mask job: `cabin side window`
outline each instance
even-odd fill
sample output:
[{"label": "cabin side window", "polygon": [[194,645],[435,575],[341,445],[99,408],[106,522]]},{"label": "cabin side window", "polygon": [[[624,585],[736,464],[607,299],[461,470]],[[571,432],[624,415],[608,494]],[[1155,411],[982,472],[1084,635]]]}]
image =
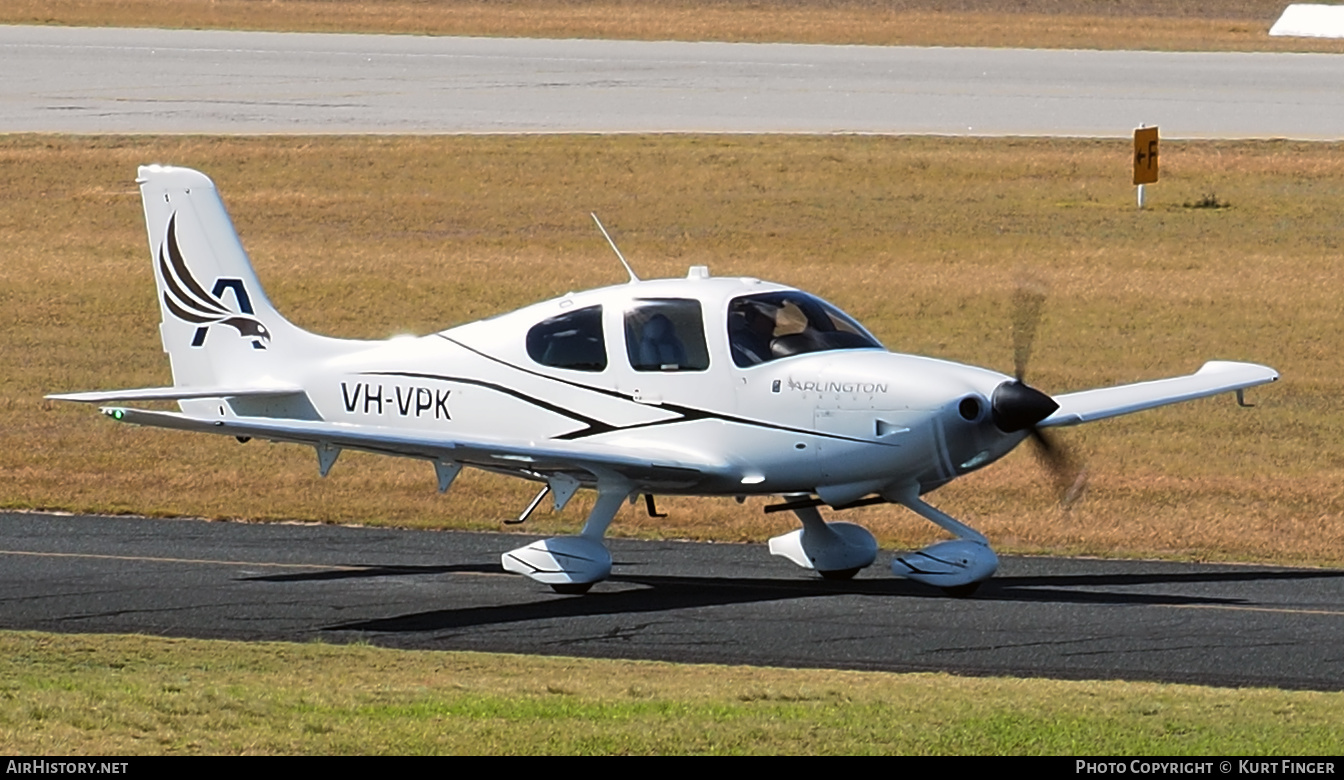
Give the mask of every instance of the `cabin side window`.
[{"label": "cabin side window", "polygon": [[545,366],[580,371],[603,372],[608,364],[602,326],[602,310],[600,306],[593,306],[565,313],[545,320],[532,327],[528,332],[526,340],[527,351],[532,360]]},{"label": "cabin side window", "polygon": [[709,367],[709,357],[704,335],[702,310],[699,301],[690,299],[647,299],[638,301],[625,313],[625,331],[627,351],[630,364],[634,370],[656,372],[704,371]]}]

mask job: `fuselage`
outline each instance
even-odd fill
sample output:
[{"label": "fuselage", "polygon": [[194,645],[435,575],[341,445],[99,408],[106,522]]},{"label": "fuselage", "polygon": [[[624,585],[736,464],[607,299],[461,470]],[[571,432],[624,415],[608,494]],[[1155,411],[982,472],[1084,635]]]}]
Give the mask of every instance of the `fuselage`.
[{"label": "fuselage", "polygon": [[[1003,434],[991,421],[990,397],[1007,375],[937,359],[891,353],[844,313],[798,290],[753,279],[713,278],[695,268],[689,278],[631,283],[573,294],[424,337],[395,339],[310,365],[301,381],[318,416],[324,420],[512,441],[592,443],[718,465],[694,484],[640,486],[663,493],[748,495],[814,493],[837,506],[886,489],[914,484],[921,494],[1007,454],[1026,434]],[[751,322],[763,310],[774,318],[771,323]],[[769,333],[757,341],[748,327]]]}]

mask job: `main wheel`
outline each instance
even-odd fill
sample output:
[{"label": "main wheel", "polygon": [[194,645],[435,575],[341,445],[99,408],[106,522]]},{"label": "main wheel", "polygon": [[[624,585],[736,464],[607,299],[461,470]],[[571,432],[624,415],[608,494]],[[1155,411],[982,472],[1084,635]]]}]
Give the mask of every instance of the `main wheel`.
[{"label": "main wheel", "polygon": [[551,587],[557,593],[567,595],[581,595],[587,593],[595,583],[570,583],[552,584]]},{"label": "main wheel", "polygon": [[861,570],[861,566],[853,568],[836,570],[820,570],[818,573],[823,579],[837,581],[842,581],[851,579]]}]

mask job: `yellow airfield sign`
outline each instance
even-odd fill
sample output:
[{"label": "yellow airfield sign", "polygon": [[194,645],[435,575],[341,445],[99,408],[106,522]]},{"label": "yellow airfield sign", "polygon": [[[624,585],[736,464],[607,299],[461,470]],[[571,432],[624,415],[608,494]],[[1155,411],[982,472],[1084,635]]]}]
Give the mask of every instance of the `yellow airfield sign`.
[{"label": "yellow airfield sign", "polygon": [[1158,182],[1159,169],[1159,140],[1157,127],[1142,127],[1134,130],[1134,169],[1133,184],[1138,185]]}]

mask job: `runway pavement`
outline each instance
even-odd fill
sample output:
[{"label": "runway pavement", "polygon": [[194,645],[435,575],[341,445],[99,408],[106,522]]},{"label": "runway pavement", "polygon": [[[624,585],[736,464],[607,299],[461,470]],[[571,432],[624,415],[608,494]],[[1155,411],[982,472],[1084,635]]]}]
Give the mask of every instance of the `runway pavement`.
[{"label": "runway pavement", "polygon": [[1184,53],[462,38],[0,26],[0,132],[156,133],[741,132],[820,132],[1123,137],[1141,123],[1160,126],[1166,138],[1344,139],[1344,56],[1332,54]]},{"label": "runway pavement", "polygon": [[244,640],[361,641],[398,648],[453,649],[738,664],[1168,681],[1344,690],[1344,571],[1271,567],[1008,557],[997,576],[971,600],[954,599],[886,573],[890,552],[850,583],[825,582],[768,553],[763,545],[613,541],[614,576],[585,596],[564,596],[500,569],[499,554],[530,539],[516,535],[0,513],[0,628],[68,632],[111,632]]}]

